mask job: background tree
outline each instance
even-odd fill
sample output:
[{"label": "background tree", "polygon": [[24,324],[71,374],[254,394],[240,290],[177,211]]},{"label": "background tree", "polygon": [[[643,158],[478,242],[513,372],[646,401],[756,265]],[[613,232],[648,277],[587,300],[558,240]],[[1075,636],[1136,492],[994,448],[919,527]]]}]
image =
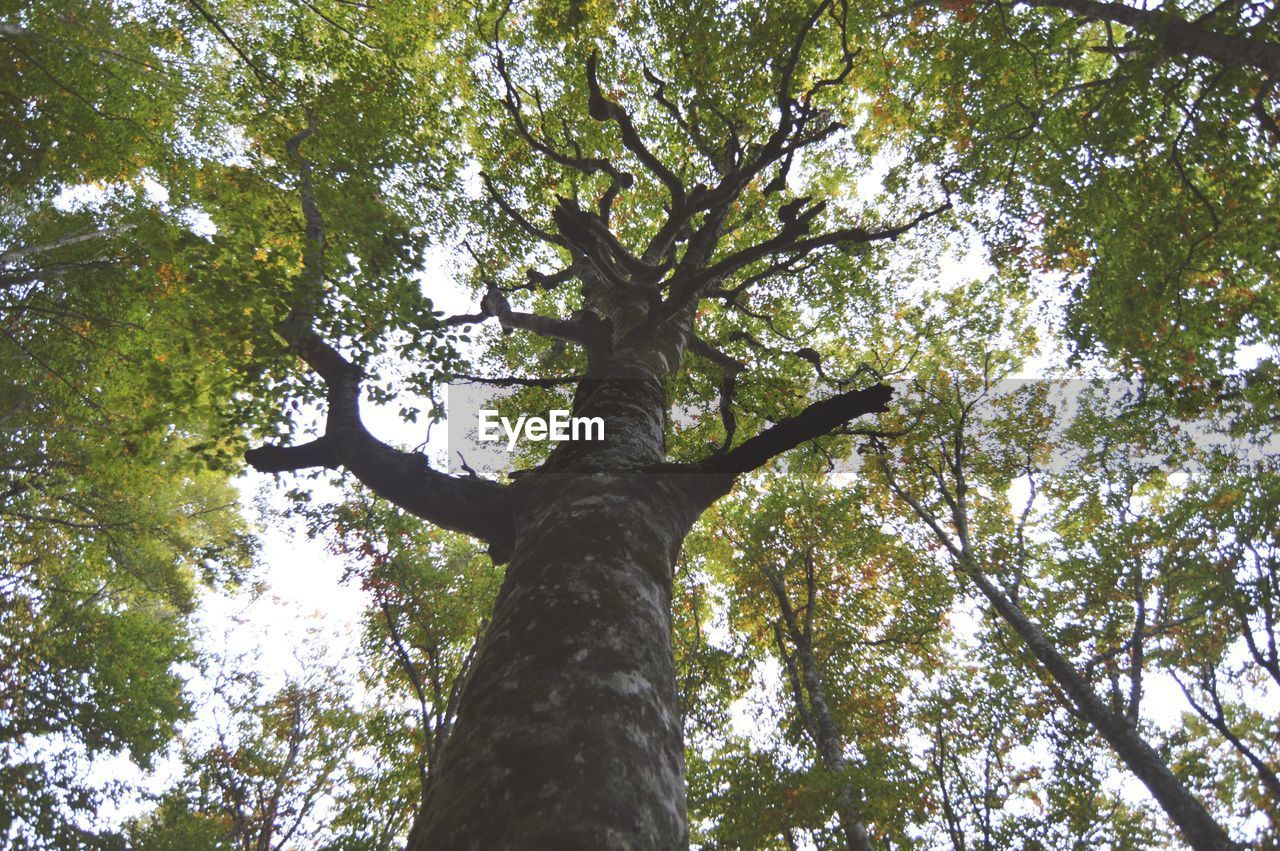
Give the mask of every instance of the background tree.
[{"label": "background tree", "polygon": [[1237,352],[1249,352],[1241,365],[1270,373],[1276,339],[1276,176],[1280,146],[1275,132],[1278,26],[1273,3],[1173,2],[1152,10],[1138,3],[1024,2],[909,4],[879,19],[870,38],[881,61],[863,63],[877,111],[888,119],[867,124],[868,133],[893,133],[903,146],[953,175],[954,198],[1004,269],[1057,276],[1064,310],[1056,321],[1082,356],[1114,357],[1122,368],[1151,376],[1198,408],[1223,388],[1224,374],[1237,370]]},{"label": "background tree", "polygon": [[[1197,795],[1200,780],[1190,770],[1177,774],[1164,746],[1147,743],[1142,707],[1155,659],[1164,663],[1193,654],[1207,636],[1192,637],[1212,618],[1209,608],[1184,608],[1186,590],[1198,581],[1234,584],[1227,576],[1193,579],[1176,554],[1191,541],[1169,534],[1159,520],[1182,467],[1222,423],[1203,419],[1180,427],[1167,409],[1140,396],[1127,402],[1116,394],[1134,390],[1124,385],[1065,383],[1056,403],[1049,401],[1047,384],[1000,389],[1000,377],[1015,365],[1008,351],[975,340],[961,344],[939,369],[923,368],[916,386],[926,412],[902,443],[897,461],[876,461],[883,482],[949,556],[958,575],[968,577],[1059,690],[1064,703],[1103,737],[1147,787],[1190,842],[1226,843],[1226,834]],[[1017,322],[977,324],[988,341],[1017,334]],[[1015,479],[1022,479],[1031,496],[1021,511],[1011,511],[1008,494]],[[1207,838],[1193,839],[1193,820],[1204,823]]]},{"label": "background tree", "polygon": [[[781,714],[774,720],[786,738],[772,758],[778,769],[793,776],[767,807],[787,817],[788,830],[815,832],[819,847],[865,848],[905,842],[905,825],[918,815],[917,807],[900,804],[924,798],[923,777],[912,767],[904,730],[909,724],[902,698],[912,671],[927,676],[942,636],[939,619],[948,606],[949,588],[921,579],[908,552],[898,549],[897,541],[877,528],[864,508],[870,495],[857,487],[834,487],[826,478],[827,459],[817,452],[789,457],[786,469],[744,487],[707,517],[690,540],[687,559],[696,559],[724,590],[727,627],[742,636],[735,644],[747,659],[778,681],[768,689]],[[749,811],[733,802],[742,787],[733,783],[723,805],[712,810],[725,828],[729,810],[745,817]],[[747,818],[746,825],[761,831],[769,822]],[[737,845],[763,847],[763,836]],[[711,771],[722,770],[723,756],[711,761]],[[807,770],[795,769],[796,755],[808,763]]]},{"label": "background tree", "polygon": [[292,847],[318,833],[314,822],[342,767],[351,757],[358,721],[341,690],[344,681],[335,669],[318,664],[310,666],[305,679],[288,681],[276,690],[265,689],[256,676],[235,669],[246,669],[245,660],[228,660],[231,664],[212,673],[212,697],[201,708],[212,715],[210,735],[190,737],[183,744],[183,778],[165,795],[154,813],[136,823],[129,844],[140,849],[231,848],[240,851],[268,851]]},{"label": "background tree", "polygon": [[[256,64],[268,55],[308,54],[316,68],[371,49],[341,28],[342,14],[308,6],[264,9],[196,2],[137,6],[104,2],[68,9],[61,4],[25,4],[0,9],[0,72],[7,101],[0,166],[5,188],[0,218],[0,360],[4,426],[0,502],[7,562],[3,586],[6,802],[3,826],[9,840],[62,847],[90,841],[82,826],[97,804],[82,761],[120,753],[148,765],[188,710],[176,664],[192,659],[188,621],[201,585],[243,576],[252,549],[224,474],[238,469],[247,425],[275,422],[281,397],[270,390],[284,353],[272,327],[273,288],[287,275],[282,230],[271,226],[272,168],[252,172],[253,118],[270,127],[276,113],[262,110],[281,93]],[[374,90],[400,106],[375,61],[365,79],[332,83],[361,100],[371,132],[378,134]],[[356,157],[365,174],[387,161],[385,156]],[[222,207],[221,230],[205,210]],[[411,184],[417,172],[406,167],[399,176]],[[389,241],[392,232],[370,221]]]}]

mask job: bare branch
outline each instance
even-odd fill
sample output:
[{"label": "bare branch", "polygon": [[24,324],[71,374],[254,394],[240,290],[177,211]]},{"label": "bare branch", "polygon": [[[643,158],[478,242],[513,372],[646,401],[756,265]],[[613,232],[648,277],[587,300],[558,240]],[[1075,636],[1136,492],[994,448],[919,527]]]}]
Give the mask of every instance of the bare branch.
[{"label": "bare branch", "polygon": [[280,330],[294,352],[325,382],[328,390],[328,406],[324,434],[316,440],[296,446],[262,446],[245,453],[246,462],[261,472],[276,473],[318,467],[345,468],[377,494],[416,515],[445,528],[470,534],[487,542],[496,560],[504,560],[512,550],[514,534],[503,488],[494,482],[453,477],[430,468],[423,455],[398,450],[378,440],[365,428],[359,412],[362,371],[313,331],[312,322],[320,305],[326,233],[324,221],[317,206],[311,183],[311,164],[300,152],[301,145],[315,130],[309,114],[307,127],[287,141],[288,152],[300,168],[299,192],[305,223],[303,274],[293,297],[294,303]]},{"label": "bare branch", "polygon": [[132,226],[123,226],[98,229],[65,237],[46,243],[10,249],[0,252],[0,263],[10,264],[35,254],[46,253],[81,243],[99,240],[117,236],[132,230]]},{"label": "bare branch", "polygon": [[277,82],[258,67],[252,60],[246,51],[230,34],[211,12],[198,0],[185,0],[215,30],[222,39],[237,55],[249,69],[257,80],[268,88],[277,89]]},{"label": "bare branch", "polygon": [[774,237],[734,253],[706,269],[698,277],[703,282],[722,279],[737,270],[752,263],[778,254],[789,253],[801,258],[818,249],[826,247],[842,247],[895,239],[920,224],[952,208],[949,201],[939,206],[922,212],[903,224],[873,231],[858,227],[844,228],[807,238],[803,236],[818,211],[811,208],[799,214]]},{"label": "bare branch", "polygon": [[535,238],[549,244],[565,248],[569,247],[565,240],[537,226],[511,206],[498,190],[488,174],[481,173],[481,178],[488,193],[501,210],[515,223],[522,229]]}]

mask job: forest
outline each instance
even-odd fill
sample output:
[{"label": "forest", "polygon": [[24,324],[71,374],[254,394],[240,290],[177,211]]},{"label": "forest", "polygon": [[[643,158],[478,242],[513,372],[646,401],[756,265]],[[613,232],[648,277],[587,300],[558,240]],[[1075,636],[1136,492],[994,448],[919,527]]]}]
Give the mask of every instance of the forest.
[{"label": "forest", "polygon": [[[829,849],[938,851],[1280,848],[1280,6],[1258,0],[0,0],[0,840],[9,850]],[[503,439],[492,465],[459,439],[480,397],[505,419],[602,424],[554,441]],[[267,615],[310,591],[319,624],[349,602],[351,619],[295,635]]]}]

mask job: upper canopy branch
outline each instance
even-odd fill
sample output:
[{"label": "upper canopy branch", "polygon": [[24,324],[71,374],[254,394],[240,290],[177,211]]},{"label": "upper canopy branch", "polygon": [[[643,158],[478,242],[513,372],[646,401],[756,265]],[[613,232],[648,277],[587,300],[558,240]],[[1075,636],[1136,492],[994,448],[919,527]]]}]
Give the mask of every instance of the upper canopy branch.
[{"label": "upper canopy branch", "polygon": [[785,185],[785,174],[796,151],[825,139],[843,126],[838,121],[829,121],[817,130],[804,133],[805,128],[819,113],[815,97],[822,89],[837,85],[851,73],[857,52],[850,49],[847,28],[847,5],[841,4],[842,14],[831,16],[840,30],[842,50],[840,69],[834,77],[821,77],[797,95],[794,88],[795,77],[808,39],[824,15],[834,8],[831,0],[822,0],[804,21],[798,30],[779,72],[776,93],[777,122],[769,136],[742,166],[725,177],[706,202],[711,204],[720,203],[723,195],[734,196],[751,180],[775,163],[782,163],[783,171],[768,188],[776,190]]},{"label": "upper canopy branch", "polygon": [[568,249],[568,243],[559,236],[548,231],[536,225],[512,206],[498,190],[487,173],[482,172],[480,176],[490,196],[507,217],[532,237],[548,244]]},{"label": "upper canopy branch", "polygon": [[598,209],[601,217],[607,221],[614,200],[622,189],[630,187],[634,181],[634,177],[605,158],[583,156],[579,146],[570,138],[570,144],[575,149],[572,155],[554,146],[545,135],[540,136],[534,133],[525,119],[521,95],[518,88],[512,79],[500,41],[500,30],[502,22],[510,8],[509,4],[496,21],[491,43],[494,59],[494,66],[503,84],[504,93],[501,101],[504,109],[510,117],[517,132],[533,150],[561,165],[589,176],[602,172],[609,176],[610,184],[599,200]]},{"label": "upper canopy branch", "polygon": [[[487,190],[504,212],[526,232],[542,242],[570,251],[576,264],[585,261],[599,274],[596,280],[628,302],[638,298],[652,304],[657,322],[679,313],[708,284],[742,266],[790,250],[801,255],[825,246],[891,238],[917,222],[879,232],[851,228],[808,239],[809,227],[821,210],[821,204],[785,219],[779,235],[706,269],[724,235],[727,220],[745,190],[757,176],[776,165],[777,173],[764,189],[766,197],[782,190],[797,152],[827,139],[843,126],[818,105],[819,93],[846,80],[853,68],[857,52],[850,47],[847,4],[841,0],[822,0],[802,19],[776,72],[777,123],[761,143],[745,143],[739,128],[729,118],[722,118],[729,133],[722,157],[711,150],[708,137],[666,91],[666,84],[647,66],[644,77],[657,88],[649,95],[698,150],[711,157],[721,179],[713,186],[686,186],[678,171],[660,158],[641,135],[632,112],[605,93],[599,75],[599,54],[593,51],[585,63],[589,113],[594,119],[617,125],[624,148],[667,189],[670,199],[666,216],[640,253],[631,251],[609,226],[609,211],[621,190],[632,185],[632,177],[605,158],[583,156],[577,143],[569,139],[573,154],[558,148],[529,124],[522,108],[522,99],[500,44],[500,28],[510,5],[500,14],[491,36],[496,67],[503,89],[501,103],[520,137],[536,151],[558,164],[589,175],[604,170],[612,179],[596,211],[583,209],[574,198],[559,198],[552,212],[554,229],[537,225],[504,198],[488,175],[483,175]],[[805,54],[813,34],[828,17],[838,30],[839,46],[835,66],[815,74],[806,74]],[[660,293],[671,285],[671,297],[663,304]],[[680,243],[688,243],[682,258],[676,252]],[[786,204],[779,213],[785,215],[792,207]],[[796,80],[807,79],[801,91]],[[667,281],[661,279],[674,268]]]},{"label": "upper canopy branch", "polygon": [[[737,250],[723,251],[726,235],[751,225],[766,205],[741,203],[747,190],[765,173],[771,178],[760,191],[765,199],[786,189],[788,173],[799,152],[829,138],[843,127],[822,104],[825,91],[848,79],[858,53],[851,45],[845,0],[820,0],[805,14],[773,72],[777,116],[751,142],[729,118],[722,119],[730,135],[716,163],[717,183],[686,186],[678,169],[658,157],[652,138],[642,138],[636,115],[607,93],[599,75],[600,54],[592,52],[585,62],[589,115],[617,126],[623,148],[665,187],[670,197],[663,217],[642,250],[633,251],[609,222],[608,210],[629,176],[606,159],[584,156],[571,138],[571,154],[549,143],[549,133],[539,134],[522,109],[521,95],[499,44],[498,26],[493,33],[496,68],[505,92],[501,103],[522,139],[553,162],[585,174],[606,171],[614,177],[600,210],[582,207],[575,197],[557,197],[549,225],[537,224],[503,197],[488,174],[483,175],[486,188],[507,215],[534,238],[570,253],[568,268],[554,275],[530,275],[530,286],[553,285],[571,276],[581,280],[584,301],[601,316],[613,321],[615,334],[639,327],[652,329],[680,317],[713,286],[735,302],[743,287],[728,289],[722,283],[741,269],[754,267],[753,280],[796,269],[817,251],[892,239],[948,208],[949,203],[921,213],[903,224],[883,228],[843,227],[820,233],[818,225],[827,203],[796,197],[777,206],[778,224]],[[644,78],[657,89],[649,93],[660,114],[669,116],[697,150],[707,150],[709,138],[682,104],[668,94],[665,82],[646,66]],[[580,339],[572,326],[549,327],[552,320],[493,309],[481,314],[498,316],[505,328],[523,327],[563,339]],[[820,30],[835,42],[820,52],[814,42]],[[827,22],[836,30],[825,33]]]},{"label": "upper canopy branch", "polygon": [[599,121],[612,121],[618,126],[624,146],[652,173],[666,186],[671,196],[673,211],[683,207],[685,200],[685,188],[679,177],[653,154],[644,143],[636,129],[629,113],[620,105],[608,99],[601,90],[597,74],[598,53],[594,52],[587,58],[586,71],[590,94],[588,107],[590,116]]},{"label": "upper canopy branch", "polygon": [[[783,264],[774,264],[769,268],[784,269],[792,266],[816,250],[827,247],[843,247],[895,239],[920,224],[951,208],[950,200],[938,206],[922,212],[902,224],[876,230],[869,230],[859,227],[841,228],[813,236],[806,236],[814,220],[825,207],[823,202],[797,212],[787,213],[786,206],[779,212],[789,219],[775,236],[733,253],[688,278],[682,288],[672,293],[667,302],[667,310],[675,310],[691,299],[698,297],[706,287],[753,263],[783,254],[789,255]],[[807,199],[797,199],[797,205]]]},{"label": "upper canopy branch", "polygon": [[686,136],[693,142],[695,149],[713,165],[720,173],[724,173],[736,164],[741,154],[741,146],[735,133],[731,130],[723,152],[716,151],[715,146],[698,125],[690,120],[676,102],[667,96],[666,91],[667,83],[646,65],[642,69],[645,79],[655,87],[650,96],[667,113]]},{"label": "upper canopy branch", "polygon": [[589,350],[596,347],[602,342],[597,328],[585,319],[564,319],[513,310],[505,294],[495,286],[491,285],[482,299],[480,313],[457,315],[442,320],[442,324],[449,326],[478,324],[491,317],[496,318],[505,332],[509,333],[515,329],[523,330],[543,336],[578,343]]}]

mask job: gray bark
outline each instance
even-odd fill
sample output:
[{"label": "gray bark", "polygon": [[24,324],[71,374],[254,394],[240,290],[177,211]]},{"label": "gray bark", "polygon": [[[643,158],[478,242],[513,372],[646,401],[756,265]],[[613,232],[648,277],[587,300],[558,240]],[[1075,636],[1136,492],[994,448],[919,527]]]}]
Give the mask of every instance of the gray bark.
[{"label": "gray bark", "polygon": [[872,851],[871,841],[859,812],[862,794],[844,775],[848,766],[844,753],[844,742],[829,708],[821,681],[819,666],[808,641],[804,639],[797,647],[796,653],[798,657],[802,676],[809,699],[809,715],[812,721],[811,734],[825,768],[839,777],[837,811],[847,851]]},{"label": "gray bark", "polygon": [[954,494],[946,489],[940,471],[936,471],[941,494],[949,506],[956,531],[956,541],[944,531],[934,514],[898,484],[887,464],[880,462],[893,492],[901,497],[926,524],[954,558],[959,571],[970,578],[999,615],[1021,639],[1078,712],[1111,747],[1127,768],[1143,783],[1191,847],[1199,851],[1234,851],[1241,848],[1201,803],[1172,772],[1162,757],[1152,748],[1126,716],[1109,708],[1097,695],[1086,677],[1059,650],[1051,638],[1000,588],[982,570],[974,556],[969,531],[964,470],[964,417],[955,424],[954,455],[945,461],[956,482]]},{"label": "gray bark", "polygon": [[[776,642],[791,682],[794,701],[804,729],[812,740],[824,768],[838,777],[836,809],[845,846],[850,851],[872,851],[871,841],[860,812],[863,794],[846,776],[848,765],[844,752],[844,739],[827,702],[820,666],[814,651],[810,633],[811,619],[808,615],[802,623],[791,604],[783,575],[778,571],[765,571],[782,614],[781,620],[775,624]],[[814,607],[813,588],[810,583],[807,613]],[[788,639],[796,649],[789,652],[785,645]]]},{"label": "gray bark", "polygon": [[408,846],[412,849],[668,849],[687,847],[682,729],[672,655],[670,607],[674,566],[682,540],[705,503],[692,499],[683,477],[645,471],[662,462],[664,401],[661,386],[651,380],[605,382],[591,391],[582,413],[607,416],[604,443],[569,446],[537,473],[513,484],[510,500],[517,528],[513,556],[488,629],[460,695],[456,725],[442,748],[439,764]]}]

